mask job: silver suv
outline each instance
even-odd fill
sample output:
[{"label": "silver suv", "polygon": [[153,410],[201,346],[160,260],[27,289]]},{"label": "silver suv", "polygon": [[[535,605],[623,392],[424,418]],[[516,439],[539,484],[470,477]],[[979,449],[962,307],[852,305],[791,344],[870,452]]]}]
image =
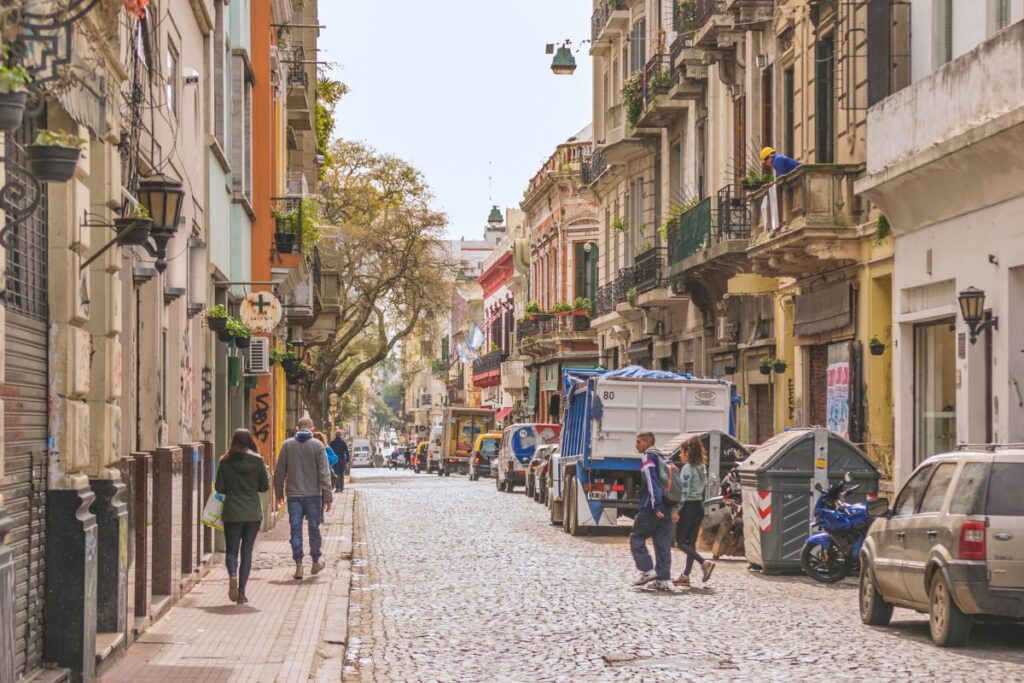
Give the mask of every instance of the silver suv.
[{"label": "silver suv", "polygon": [[929,613],[931,638],[938,646],[957,646],[966,643],[974,615],[987,615],[1024,620],[1024,445],[964,447],[955,452],[931,457],[918,467],[901,490],[892,508],[871,526],[862,548],[859,599],[862,622],[873,625],[888,625],[894,605]]}]

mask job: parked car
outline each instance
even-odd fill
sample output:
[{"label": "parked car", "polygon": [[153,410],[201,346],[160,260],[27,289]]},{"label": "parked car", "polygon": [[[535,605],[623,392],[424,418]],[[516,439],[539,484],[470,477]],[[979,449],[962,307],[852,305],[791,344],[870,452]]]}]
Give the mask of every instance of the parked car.
[{"label": "parked car", "polygon": [[540,503],[542,499],[541,493],[543,489],[541,485],[541,470],[549,464],[551,454],[558,446],[554,444],[547,444],[537,448],[533,456],[528,463],[526,473],[525,494]]},{"label": "parked car", "polygon": [[872,625],[888,625],[895,605],[928,613],[932,640],[939,646],[957,646],[966,643],[974,616],[1024,619],[1024,474],[1024,448],[992,446],[980,448],[966,447],[961,450],[929,458],[914,471],[891,507],[870,527],[861,552],[859,605],[862,622]]},{"label": "parked car", "polygon": [[366,439],[354,439],[351,451],[351,467],[369,467],[373,466],[372,459],[372,455],[370,442]]},{"label": "parked car", "polygon": [[491,477],[493,472],[492,462],[497,456],[500,448],[502,435],[500,432],[487,432],[477,437],[470,459],[468,475],[471,481],[478,480],[482,477]]},{"label": "parked car", "polygon": [[547,444],[558,444],[561,432],[561,426],[554,424],[517,423],[504,429],[500,451],[496,462],[497,466],[496,486],[499,491],[512,492],[515,486],[526,483],[527,466],[534,454],[537,447]]}]

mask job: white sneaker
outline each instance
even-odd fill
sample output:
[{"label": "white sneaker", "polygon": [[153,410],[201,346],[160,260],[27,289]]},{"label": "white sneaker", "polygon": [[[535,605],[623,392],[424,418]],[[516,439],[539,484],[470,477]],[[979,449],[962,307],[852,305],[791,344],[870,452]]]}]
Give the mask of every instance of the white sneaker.
[{"label": "white sneaker", "polygon": [[673,592],[674,590],[671,581],[667,580],[659,580],[654,582],[653,588],[658,591],[662,591]]},{"label": "white sneaker", "polygon": [[300,563],[296,563],[295,570],[293,577],[294,579],[299,580],[303,579],[303,565]]},{"label": "white sneaker", "polygon": [[649,570],[642,573],[640,577],[632,584],[635,586],[642,586],[647,584],[656,579],[656,572],[653,570]]},{"label": "white sneaker", "polygon": [[325,562],[321,559],[313,563],[311,569],[311,574],[316,575],[325,568]]}]

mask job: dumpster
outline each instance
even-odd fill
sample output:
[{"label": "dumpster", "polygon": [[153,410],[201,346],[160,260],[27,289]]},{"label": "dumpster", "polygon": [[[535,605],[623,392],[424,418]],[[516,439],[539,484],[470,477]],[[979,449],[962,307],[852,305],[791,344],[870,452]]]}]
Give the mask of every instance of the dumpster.
[{"label": "dumpster", "polygon": [[827,490],[830,483],[838,483],[848,471],[860,488],[848,497],[848,502],[857,502],[876,496],[880,476],[878,470],[865,454],[851,442],[823,428],[791,429],[776,435],[757,448],[739,467],[743,504],[745,555],[751,566],[769,573],[801,572],[800,556],[804,543],[813,529],[813,512],[818,493],[815,489],[815,483]]},{"label": "dumpster", "polygon": [[728,434],[719,430],[683,432],[657,448],[670,459],[678,453],[685,442],[692,438],[696,437],[701,440],[708,456],[708,480],[704,498],[711,498],[720,495],[720,489],[721,481],[735,465],[747,457],[749,453],[747,449],[734,438]]}]

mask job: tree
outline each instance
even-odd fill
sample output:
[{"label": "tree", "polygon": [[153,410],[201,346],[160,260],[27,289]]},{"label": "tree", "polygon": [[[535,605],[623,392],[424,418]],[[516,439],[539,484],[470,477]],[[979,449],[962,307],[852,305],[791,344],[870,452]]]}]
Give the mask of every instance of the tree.
[{"label": "tree", "polygon": [[393,156],[380,154],[363,143],[339,140],[331,144],[331,161],[324,174],[319,212],[324,223],[323,238],[318,246],[324,269],[341,273],[340,310],[336,332],[327,340],[309,345],[313,378],[306,391],[305,402],[315,420],[320,420],[321,395],[333,392],[342,396],[364,372],[385,360],[398,342],[406,337],[424,320],[443,314],[450,304],[454,270],[441,240],[447,223],[445,215],[430,208],[431,195],[420,173],[409,164]]},{"label": "tree", "polygon": [[321,67],[318,71],[316,87],[315,120],[316,131],[317,153],[324,158],[320,173],[321,177],[332,162],[330,144],[336,126],[335,113],[336,106],[340,99],[350,91],[347,85],[328,76],[325,68]]}]

